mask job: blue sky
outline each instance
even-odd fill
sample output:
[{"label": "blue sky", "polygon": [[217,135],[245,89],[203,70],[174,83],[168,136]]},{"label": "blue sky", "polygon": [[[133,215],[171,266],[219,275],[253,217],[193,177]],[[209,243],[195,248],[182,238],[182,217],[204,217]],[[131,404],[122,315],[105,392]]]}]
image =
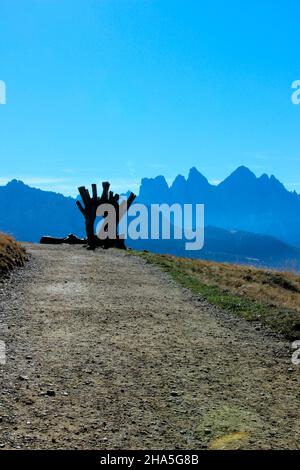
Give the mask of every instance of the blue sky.
[{"label": "blue sky", "polygon": [[246,165],[258,175],[263,173],[274,174],[289,188],[300,192],[299,150],[300,107],[291,104],[291,83],[300,77],[299,42],[299,23],[300,5],[298,1],[264,0],[239,1],[143,0],[0,0],[0,80],[5,80],[7,88],[7,104],[0,107],[0,155],[1,161],[0,184],[17,177],[34,186],[75,195],[77,186],[105,179],[111,180],[116,190],[137,189],[140,177],[164,174],[169,181],[179,173],[186,175],[190,167],[195,166],[211,181],[216,182],[224,178],[239,165]]}]

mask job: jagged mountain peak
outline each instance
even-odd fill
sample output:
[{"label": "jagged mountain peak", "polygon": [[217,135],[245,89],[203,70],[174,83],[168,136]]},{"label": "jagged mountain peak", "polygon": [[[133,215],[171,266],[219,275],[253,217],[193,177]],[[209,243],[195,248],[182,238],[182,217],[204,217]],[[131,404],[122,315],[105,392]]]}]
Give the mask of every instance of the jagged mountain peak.
[{"label": "jagged mountain peak", "polygon": [[186,187],[187,181],[183,175],[179,174],[180,175],[177,175],[172,184],[170,188],[173,192],[178,190],[180,191],[184,188]]},{"label": "jagged mountain peak", "polygon": [[254,173],[245,166],[240,166],[229,175],[224,181],[219,184],[219,186],[227,186],[238,183],[239,184],[251,183],[257,180],[257,179]]},{"label": "jagged mountain peak", "polygon": [[274,175],[268,176],[268,175],[264,173],[257,179],[260,184],[264,184],[263,185],[271,190],[278,189],[278,190],[287,192],[286,188],[284,186]]},{"label": "jagged mountain peak", "polygon": [[169,191],[169,187],[167,182],[164,176],[160,175],[154,178],[142,178],[141,183],[139,195],[139,199],[142,199],[145,203],[152,202],[159,202],[161,198],[165,200],[168,196]]},{"label": "jagged mountain peak", "polygon": [[167,182],[164,176],[163,175],[159,175],[153,178],[147,178],[149,177],[142,178],[141,183],[150,183],[161,184],[165,186],[168,186]]},{"label": "jagged mountain peak", "polygon": [[198,184],[205,185],[209,185],[209,183],[206,177],[199,172],[196,167],[192,167],[189,172],[188,178],[187,181],[190,184],[195,184],[200,185]]},{"label": "jagged mountain peak", "polygon": [[23,181],[15,179],[13,179],[7,183],[6,186],[6,187],[10,188],[14,188],[18,187],[21,188],[28,187]]},{"label": "jagged mountain peak", "polygon": [[176,182],[186,182],[186,180],[184,176],[180,174],[176,176],[172,184],[174,184]]}]

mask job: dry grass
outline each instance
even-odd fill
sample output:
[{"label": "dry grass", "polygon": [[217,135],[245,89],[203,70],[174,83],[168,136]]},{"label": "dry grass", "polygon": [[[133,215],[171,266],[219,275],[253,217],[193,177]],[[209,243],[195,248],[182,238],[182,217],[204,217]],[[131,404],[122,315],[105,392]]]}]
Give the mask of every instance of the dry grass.
[{"label": "dry grass", "polygon": [[166,255],[159,255],[148,253],[138,253],[146,260],[159,266],[171,274],[173,278],[184,286],[207,299],[211,303],[217,305],[224,309],[244,318],[249,321],[257,321],[266,326],[270,327],[275,331],[283,334],[290,338],[300,338],[300,276],[289,272],[281,272],[245,266],[189,259]]},{"label": "dry grass", "polygon": [[8,272],[12,269],[17,266],[22,266],[26,260],[26,253],[24,248],[11,237],[5,234],[0,233],[0,276]]},{"label": "dry grass", "polygon": [[252,299],[256,301],[281,308],[295,310],[300,313],[300,276],[298,275],[286,272],[285,273],[238,265],[205,261],[198,261],[181,258],[177,258],[176,262],[180,263],[181,268],[187,275],[192,276],[200,282],[210,286],[216,286],[225,291],[229,289],[231,293],[246,298]]}]

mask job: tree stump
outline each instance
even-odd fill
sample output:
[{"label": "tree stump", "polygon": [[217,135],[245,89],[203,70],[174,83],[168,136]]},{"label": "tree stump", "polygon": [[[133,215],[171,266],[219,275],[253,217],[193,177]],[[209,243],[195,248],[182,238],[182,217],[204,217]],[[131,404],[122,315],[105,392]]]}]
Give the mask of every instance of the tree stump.
[{"label": "tree stump", "polygon": [[[119,229],[119,224],[121,219],[125,212],[127,212],[136,197],[135,193],[130,193],[129,197],[120,204],[119,202],[120,198],[119,194],[115,194],[109,190],[110,186],[110,182],[102,182],[102,194],[98,198],[97,185],[92,183],[92,197],[84,185],[78,188],[82,200],[82,204],[79,200],[76,203],[83,216],[84,216],[87,241],[89,249],[94,249],[100,246],[104,248],[114,247],[126,249],[124,238],[120,238]],[[115,212],[115,237],[109,238],[108,229],[105,219],[109,214],[105,211],[103,215],[104,220],[103,225],[103,229],[107,234],[106,238],[102,239],[96,236],[94,227],[98,209],[102,205],[110,205]]]}]

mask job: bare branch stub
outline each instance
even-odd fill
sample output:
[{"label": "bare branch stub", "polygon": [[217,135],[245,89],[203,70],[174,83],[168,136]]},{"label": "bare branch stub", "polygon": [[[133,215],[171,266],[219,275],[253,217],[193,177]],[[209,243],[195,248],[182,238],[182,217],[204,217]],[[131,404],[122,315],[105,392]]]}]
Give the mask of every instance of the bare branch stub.
[{"label": "bare branch stub", "polygon": [[[88,244],[89,248],[93,249],[100,245],[104,248],[115,247],[126,249],[124,240],[119,237],[118,229],[119,223],[121,218],[131,205],[137,196],[133,193],[130,194],[126,202],[124,208],[124,205],[120,206],[119,201],[120,197],[119,194],[114,194],[110,189],[110,182],[102,182],[102,193],[100,197],[98,196],[97,185],[92,183],[92,197],[88,190],[83,186],[78,188],[82,200],[82,204],[80,201],[75,202],[85,219],[85,225]],[[105,240],[101,240],[95,235],[94,226],[97,214],[97,208],[103,204],[111,204],[115,210],[116,216],[116,239],[109,239],[108,236]]]}]

